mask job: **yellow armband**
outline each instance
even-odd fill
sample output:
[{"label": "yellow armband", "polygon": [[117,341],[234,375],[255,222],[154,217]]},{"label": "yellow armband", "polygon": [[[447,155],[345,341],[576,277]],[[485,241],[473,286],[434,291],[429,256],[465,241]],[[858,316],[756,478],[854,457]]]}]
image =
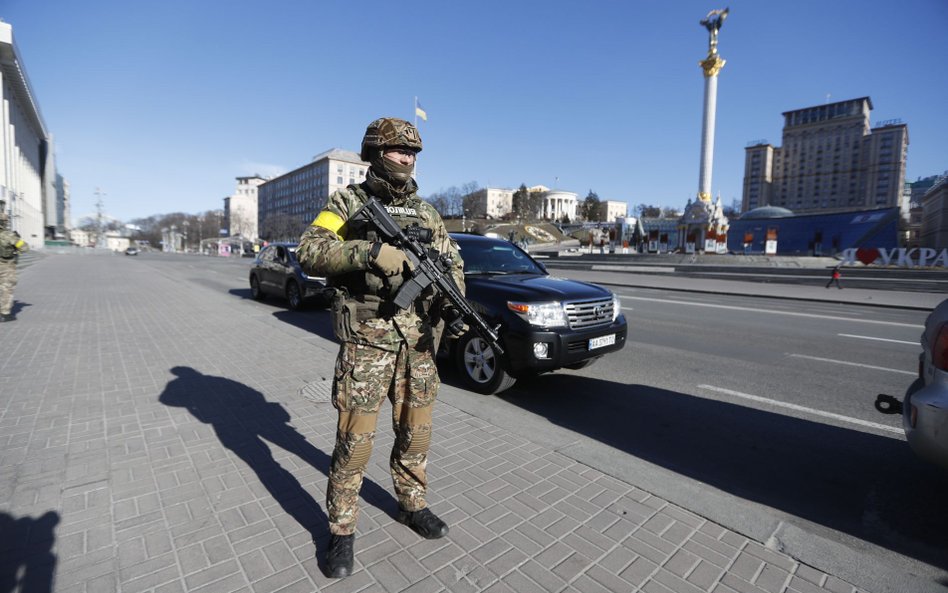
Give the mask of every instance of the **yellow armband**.
[{"label": "yellow armband", "polygon": [[323,210],[311,224],[311,226],[317,226],[329,230],[338,236],[338,232],[345,223],[346,221],[341,217],[335,213],[328,210]]}]

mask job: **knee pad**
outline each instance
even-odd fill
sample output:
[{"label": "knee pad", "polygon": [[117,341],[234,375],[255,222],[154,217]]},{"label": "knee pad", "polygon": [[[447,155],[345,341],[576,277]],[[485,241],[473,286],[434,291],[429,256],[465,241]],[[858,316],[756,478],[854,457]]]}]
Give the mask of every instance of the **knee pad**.
[{"label": "knee pad", "polygon": [[347,473],[358,472],[363,472],[366,468],[371,455],[373,445],[371,437],[367,439],[358,439],[348,440],[339,450],[340,453],[337,460],[336,468]]}]

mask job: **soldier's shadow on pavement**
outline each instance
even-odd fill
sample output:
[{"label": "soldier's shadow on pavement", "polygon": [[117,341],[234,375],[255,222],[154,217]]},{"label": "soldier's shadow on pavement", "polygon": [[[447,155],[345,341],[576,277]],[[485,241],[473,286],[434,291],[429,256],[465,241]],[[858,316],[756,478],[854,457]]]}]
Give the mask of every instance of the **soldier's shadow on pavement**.
[{"label": "soldier's shadow on pavement", "polygon": [[[505,400],[571,430],[646,461],[741,497],[855,536],[942,568],[948,568],[948,513],[942,512],[948,496],[948,474],[916,458],[904,440],[797,418],[788,415],[642,385],[616,383],[585,376],[560,373],[523,381],[500,396]],[[872,407],[873,396],[867,396],[867,406]]]},{"label": "soldier's shadow on pavement", "polygon": [[57,556],[52,552],[55,541],[55,528],[60,521],[60,515],[52,510],[36,518],[26,517],[17,518],[4,512],[0,512],[0,593],[51,593],[53,589],[53,581],[57,563]]},{"label": "soldier's shadow on pavement", "polygon": [[11,309],[11,313],[15,316],[19,314],[24,309],[31,306],[33,304],[20,301],[15,301]]},{"label": "soldier's shadow on pavement", "polygon": [[[310,533],[318,551],[324,549],[329,537],[328,519],[321,507],[293,475],[276,461],[266,443],[271,443],[293,454],[328,476],[331,457],[313,445],[289,423],[291,416],[281,404],[267,401],[262,393],[238,382],[221,377],[205,375],[189,367],[175,367],[170,370],[177,377],[168,383],[159,397],[159,401],[168,406],[185,408],[199,421],[211,425],[222,445],[235,454],[254,471],[261,483],[286,512]],[[365,477],[362,489],[362,498],[394,518],[397,512],[397,503],[393,495],[373,481]],[[318,554],[320,566],[324,568],[323,554]]]}]

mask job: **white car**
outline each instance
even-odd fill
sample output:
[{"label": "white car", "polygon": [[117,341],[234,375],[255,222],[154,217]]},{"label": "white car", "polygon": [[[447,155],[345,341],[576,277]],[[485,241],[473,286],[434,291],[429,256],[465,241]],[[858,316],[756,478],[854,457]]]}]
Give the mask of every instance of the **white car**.
[{"label": "white car", "polygon": [[927,318],[921,339],[922,351],[919,364],[919,378],[908,389],[902,403],[890,396],[880,395],[876,403],[877,409],[884,413],[902,413],[906,438],[914,452],[919,456],[948,470],[948,298],[935,308]]}]

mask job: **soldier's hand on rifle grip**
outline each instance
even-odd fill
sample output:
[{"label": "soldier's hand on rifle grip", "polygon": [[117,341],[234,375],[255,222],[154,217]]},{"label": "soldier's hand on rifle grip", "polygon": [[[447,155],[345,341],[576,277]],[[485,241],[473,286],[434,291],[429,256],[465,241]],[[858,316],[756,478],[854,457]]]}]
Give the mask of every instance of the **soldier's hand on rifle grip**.
[{"label": "soldier's hand on rifle grip", "polygon": [[406,264],[410,266],[409,261],[405,253],[401,250],[388,244],[382,243],[376,243],[373,247],[369,258],[371,263],[378,269],[387,276],[395,276],[404,272]]},{"label": "soldier's hand on rifle grip", "polygon": [[459,337],[468,331],[468,327],[464,322],[462,315],[457,309],[451,306],[447,306],[442,311],[441,315],[444,320],[446,325],[445,330],[453,337]]}]

